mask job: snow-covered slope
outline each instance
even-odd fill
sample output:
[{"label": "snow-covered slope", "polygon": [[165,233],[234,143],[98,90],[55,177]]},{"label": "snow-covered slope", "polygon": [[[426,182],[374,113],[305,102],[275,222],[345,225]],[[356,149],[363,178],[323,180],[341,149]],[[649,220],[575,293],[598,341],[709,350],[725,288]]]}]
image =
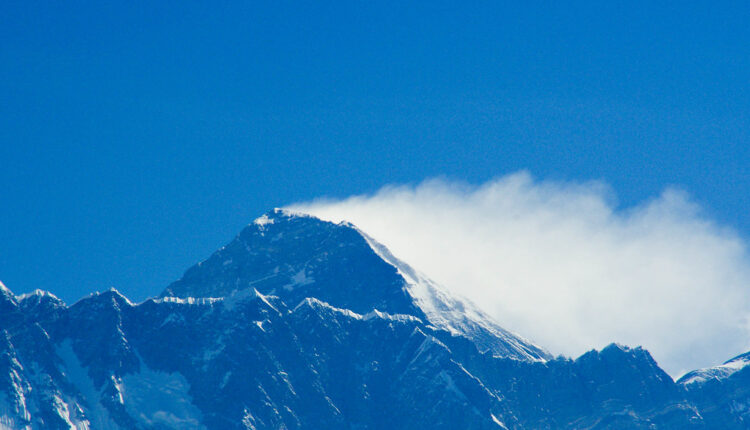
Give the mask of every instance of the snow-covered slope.
[{"label": "snow-covered slope", "polygon": [[718,366],[691,371],[680,378],[679,382],[686,385],[691,384],[702,384],[712,380],[719,381],[729,378],[737,372],[745,369],[750,363],[750,353],[746,353],[729,360]]}]

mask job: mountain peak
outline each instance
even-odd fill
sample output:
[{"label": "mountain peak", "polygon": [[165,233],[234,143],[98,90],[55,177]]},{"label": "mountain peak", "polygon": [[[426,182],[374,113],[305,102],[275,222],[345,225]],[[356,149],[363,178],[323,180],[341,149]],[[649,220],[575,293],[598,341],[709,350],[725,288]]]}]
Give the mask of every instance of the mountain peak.
[{"label": "mountain peak", "polygon": [[14,293],[1,282],[0,283],[0,303],[6,303],[15,305],[17,299]]},{"label": "mountain peak", "polygon": [[246,227],[228,244],[217,251],[206,260],[188,269],[182,278],[169,286],[161,296],[194,297],[226,297],[239,290],[254,289],[262,294],[278,296],[291,307],[308,297],[314,297],[338,307],[364,313],[377,309],[391,313],[414,313],[420,311],[413,304],[396,269],[377,256],[359,232],[347,224],[333,224],[308,215],[294,213],[276,208],[258,218]]},{"label": "mountain peak", "polygon": [[277,221],[282,221],[297,217],[302,218],[308,218],[317,219],[316,217],[302,212],[298,212],[282,208],[275,208],[255,219],[252,223],[259,226],[265,226],[263,225],[273,224]]},{"label": "mountain peak", "polygon": [[0,428],[205,428],[209,429],[324,428],[560,428],[747,428],[747,392],[750,352],[717,367],[695,372],[676,384],[643,348],[613,344],[575,359],[547,360],[548,353],[500,327],[468,301],[460,299],[390,253],[388,249],[349,223],[332,224],[310,216],[276,209],[253,221],[230,243],[193,268],[164,292],[164,297],[134,304],[114,289],[90,295],[69,306],[43,290],[17,296],[0,283]]},{"label": "mountain peak", "polygon": [[187,270],[182,278],[169,286],[161,295],[167,297],[226,297],[251,288],[261,294],[279,297],[290,309],[307,299],[314,298],[338,308],[364,315],[374,311],[413,316],[451,334],[471,338],[479,349],[498,355],[521,359],[546,360],[550,355],[531,343],[501,328],[467,301],[459,300],[394,256],[382,245],[348,222],[332,223],[307,214],[280,209],[274,209],[257,218],[240,232],[232,241],[205,260]]}]

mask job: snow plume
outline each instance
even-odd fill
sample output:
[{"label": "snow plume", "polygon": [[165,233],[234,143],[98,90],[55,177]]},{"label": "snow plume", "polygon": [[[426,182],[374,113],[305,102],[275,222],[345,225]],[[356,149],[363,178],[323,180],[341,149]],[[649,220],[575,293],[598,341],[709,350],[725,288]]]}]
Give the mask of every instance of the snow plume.
[{"label": "snow plume", "polygon": [[373,195],[360,195],[341,200],[320,200],[292,205],[290,209],[306,212],[330,221],[348,220],[388,247],[397,256],[457,294],[471,299],[504,326],[548,348],[552,352],[574,357],[592,348],[600,348],[611,342],[645,346],[664,369],[674,376],[698,367],[714,365],[749,349],[750,265],[746,244],[736,233],[708,218],[686,194],[669,188],[658,197],[627,209],[617,208],[612,190],[604,183],[536,182],[528,173],[520,172],[476,186],[442,180],[429,180],[417,186],[387,186]]}]

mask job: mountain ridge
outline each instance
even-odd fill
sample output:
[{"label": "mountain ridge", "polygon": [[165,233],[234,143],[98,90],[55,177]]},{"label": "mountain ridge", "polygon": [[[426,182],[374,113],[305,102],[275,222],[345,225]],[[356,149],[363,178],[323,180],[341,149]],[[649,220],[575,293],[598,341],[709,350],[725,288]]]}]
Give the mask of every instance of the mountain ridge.
[{"label": "mountain ridge", "polygon": [[331,224],[309,216],[274,210],[256,219],[230,243],[190,269],[159,296],[135,303],[114,289],[92,294],[70,305],[42,290],[17,296],[0,283],[0,429],[278,429],[328,428],[332,429],[669,428],[750,428],[750,374],[741,355],[716,368],[697,370],[676,381],[663,371],[644,348],[615,344],[571,358],[553,357],[532,343],[502,328],[468,302],[454,297],[349,223]]},{"label": "mountain ridge", "polygon": [[[308,215],[282,209],[274,209],[258,218],[244,229],[227,245],[205,260],[188,269],[184,277],[168,286],[161,295],[201,297],[223,296],[244,288],[254,288],[264,293],[289,299],[287,305],[292,306],[308,296],[316,297],[335,306],[364,314],[375,309],[389,313],[414,315],[454,334],[470,337],[482,348],[500,355],[522,359],[545,360],[552,357],[544,349],[521,337],[504,329],[466,299],[453,297],[447,291],[392,255],[385,247],[347,221],[336,224]],[[207,286],[195,284],[220,272],[230,270],[234,285],[224,281]],[[278,253],[297,254],[289,267],[280,266],[275,258]],[[331,292],[343,285],[346,289],[346,295]],[[353,285],[351,271],[356,271],[358,284]],[[311,252],[301,252],[296,249],[303,243],[302,248]],[[383,294],[371,294],[372,289],[380,290]],[[266,251],[257,257],[257,248]],[[370,279],[377,279],[377,285],[371,284]]]}]

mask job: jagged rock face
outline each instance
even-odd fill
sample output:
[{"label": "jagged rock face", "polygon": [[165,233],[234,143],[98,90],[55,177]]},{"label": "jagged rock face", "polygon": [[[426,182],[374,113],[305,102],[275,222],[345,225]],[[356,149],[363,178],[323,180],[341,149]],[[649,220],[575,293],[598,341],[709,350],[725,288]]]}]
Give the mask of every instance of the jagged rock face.
[{"label": "jagged rock face", "polygon": [[671,428],[748,428],[750,372],[746,370],[747,356],[740,356],[719,367],[693,372],[675,383],[643,349],[615,345],[585,354],[577,359],[551,358],[542,349],[503,329],[464,302],[449,295],[348,224],[337,225],[274,210],[247,228],[233,242],[190,270],[159,297],[135,305],[114,290],[89,296],[70,306],[44,291],[17,297],[0,283],[0,429],[281,429],[326,429]]},{"label": "jagged rock face", "polygon": [[307,216],[294,216],[277,210],[268,213],[248,226],[230,243],[215,253],[208,259],[190,268],[179,281],[172,283],[161,296],[192,297],[225,297],[235,291],[252,288],[266,295],[275,295],[292,307],[307,297],[315,297],[334,306],[362,313],[375,309],[394,314],[413,314],[421,312],[414,305],[406,289],[404,280],[392,265],[385,262],[374,253],[363,236],[347,224],[338,225]]},{"label": "jagged rock face", "polygon": [[[20,393],[22,399],[1,409],[13,428],[67,428],[66,423],[81,428],[290,428],[452,428],[456,425],[470,429],[498,428],[495,421],[504,416],[500,399],[451,358],[449,348],[434,337],[418,318],[404,315],[396,316],[379,312],[363,315],[333,307],[316,299],[304,300],[292,310],[276,298],[253,294],[221,300],[193,300],[158,299],[134,305],[112,290],[81,300],[44,328],[37,323],[45,315],[27,314],[26,326],[39,328],[40,339],[21,334],[1,339],[0,371],[16,380],[0,382],[4,393]],[[9,408],[25,402],[27,408],[11,416]],[[46,404],[50,410],[37,416],[33,409]],[[74,418],[64,411],[77,410]]]}]

